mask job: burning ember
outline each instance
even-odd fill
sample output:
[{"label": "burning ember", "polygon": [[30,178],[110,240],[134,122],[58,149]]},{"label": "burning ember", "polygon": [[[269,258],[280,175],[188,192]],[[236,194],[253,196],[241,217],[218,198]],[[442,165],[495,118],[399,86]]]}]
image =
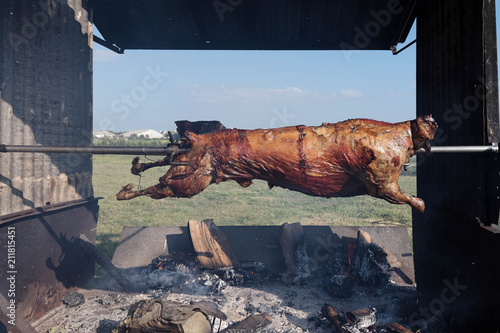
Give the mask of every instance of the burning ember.
[{"label": "burning ember", "polygon": [[153,259],[152,263],[143,270],[143,274],[148,274],[156,270],[166,270],[174,272],[179,272],[188,273],[192,271],[192,270],[196,271],[198,267],[193,267],[192,269],[178,259],[168,256],[166,257],[158,257]]},{"label": "burning ember", "polygon": [[365,232],[359,230],[356,242],[348,242],[345,247],[339,247],[332,255],[327,265],[323,285],[326,291],[332,296],[338,298],[346,298],[352,296],[354,286],[357,284],[361,286],[370,287],[376,290],[381,289],[388,285],[391,276],[390,272],[393,268],[387,259],[389,255],[385,250],[371,241],[371,237]]},{"label": "burning ember", "polygon": [[349,276],[352,265],[352,262],[354,255],[356,247],[356,244],[352,243],[350,243],[348,244],[347,255],[348,263],[349,265],[345,274],[347,276]]}]

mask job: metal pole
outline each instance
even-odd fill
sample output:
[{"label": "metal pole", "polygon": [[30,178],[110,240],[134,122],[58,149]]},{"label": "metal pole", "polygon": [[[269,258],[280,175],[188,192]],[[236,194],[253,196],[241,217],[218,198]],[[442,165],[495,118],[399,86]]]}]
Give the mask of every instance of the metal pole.
[{"label": "metal pole", "polygon": [[14,152],[31,153],[79,153],[102,154],[136,155],[157,155],[166,156],[174,154],[181,154],[190,150],[185,148],[180,148],[176,145],[169,145],[166,147],[100,147],[96,146],[80,147],[53,147],[33,146],[11,145],[0,145],[0,153],[10,153]]},{"label": "metal pole", "polygon": [[[176,145],[169,145],[166,147],[103,147],[93,146],[85,147],[53,147],[33,146],[11,145],[0,145],[0,153],[11,153],[15,152],[28,153],[79,153],[102,154],[136,155],[158,155],[165,156],[175,154],[181,154],[190,151],[186,148],[180,148]],[[430,149],[430,153],[498,153],[499,149],[498,145],[494,145],[490,146],[454,146],[432,147]],[[426,153],[424,149],[421,149],[414,152],[418,154]]]},{"label": "metal pole", "polygon": [[[494,145],[490,146],[454,146],[432,147],[430,149],[430,153],[498,153],[499,149],[498,145]],[[415,152],[416,154],[426,153],[424,149],[420,149]]]}]

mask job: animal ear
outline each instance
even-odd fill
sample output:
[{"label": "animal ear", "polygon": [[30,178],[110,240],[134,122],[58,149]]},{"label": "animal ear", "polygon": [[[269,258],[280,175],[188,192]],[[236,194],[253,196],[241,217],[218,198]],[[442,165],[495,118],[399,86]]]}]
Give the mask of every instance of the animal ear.
[{"label": "animal ear", "polygon": [[186,138],[192,143],[198,142],[199,140],[198,135],[197,135],[194,133],[190,131],[186,131],[185,134]]},{"label": "animal ear", "polygon": [[423,117],[425,118],[424,119],[425,123],[426,123],[435,127],[436,129],[438,126],[433,117],[431,116],[433,115],[427,115]]}]

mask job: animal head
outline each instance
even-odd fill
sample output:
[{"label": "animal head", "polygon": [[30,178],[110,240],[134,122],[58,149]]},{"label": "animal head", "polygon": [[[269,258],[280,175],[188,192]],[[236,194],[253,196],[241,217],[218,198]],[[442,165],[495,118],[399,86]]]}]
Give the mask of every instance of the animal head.
[{"label": "animal head", "polygon": [[429,140],[432,140],[438,126],[434,119],[433,119],[432,115],[423,115],[425,116],[420,116],[416,119],[411,121],[411,128],[413,144],[415,150],[422,148],[426,149],[427,152],[430,149]]}]

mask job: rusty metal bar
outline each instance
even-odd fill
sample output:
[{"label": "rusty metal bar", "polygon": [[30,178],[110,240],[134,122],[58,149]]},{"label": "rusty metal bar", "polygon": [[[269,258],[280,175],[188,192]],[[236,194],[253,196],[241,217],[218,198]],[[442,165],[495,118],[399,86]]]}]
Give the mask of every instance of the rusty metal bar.
[{"label": "rusty metal bar", "polygon": [[74,146],[56,147],[32,146],[14,145],[4,145],[0,144],[0,153],[11,153],[15,152],[30,153],[73,153],[77,154],[81,153],[100,154],[136,155],[157,155],[166,156],[174,154],[181,154],[189,151],[189,149],[183,148],[179,148],[179,146],[174,144],[167,145],[166,147],[110,147],[98,146],[78,147]]}]

